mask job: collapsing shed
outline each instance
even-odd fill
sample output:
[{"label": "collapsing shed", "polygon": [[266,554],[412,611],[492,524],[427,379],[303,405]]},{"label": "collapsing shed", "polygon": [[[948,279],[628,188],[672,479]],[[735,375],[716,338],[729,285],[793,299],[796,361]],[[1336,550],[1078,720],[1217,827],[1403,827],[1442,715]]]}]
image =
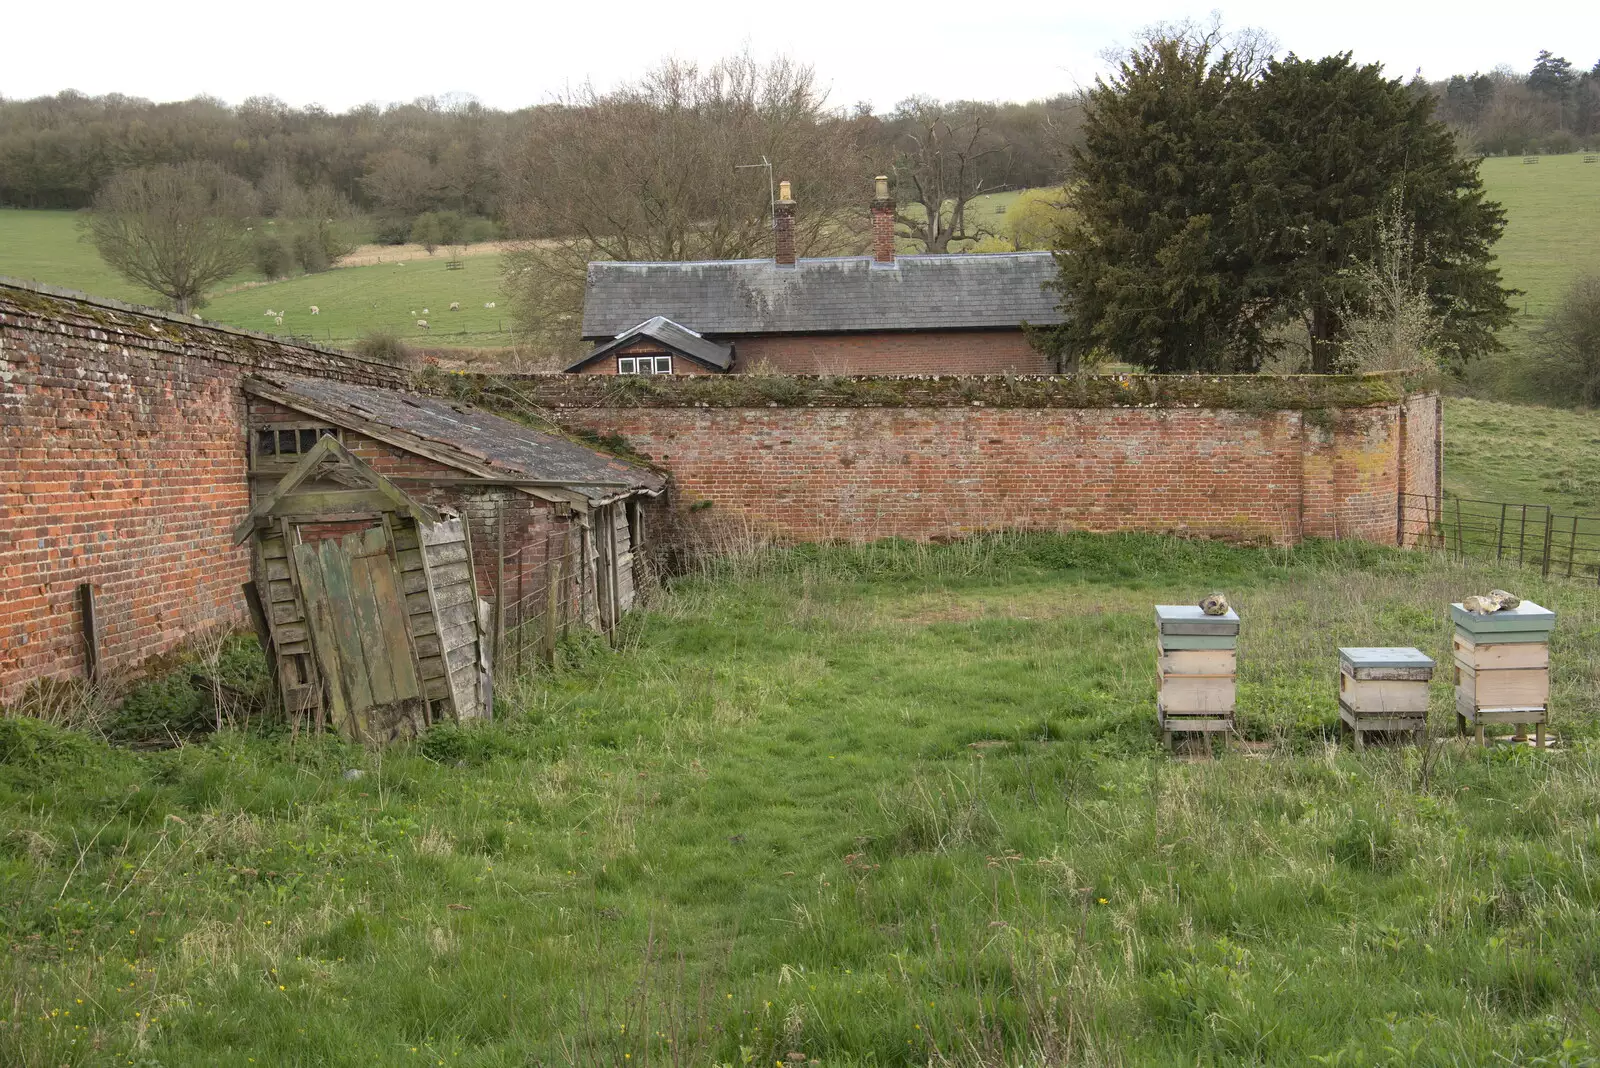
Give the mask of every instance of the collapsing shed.
[{"label": "collapsing shed", "polygon": [[[573,440],[554,430],[537,429],[461,402],[401,391],[274,373],[247,380],[249,453],[254,499],[261,502],[319,441],[329,437],[394,491],[442,518],[458,517],[461,541],[469,551],[466,570],[486,608],[480,627],[490,663],[518,667],[527,651],[549,654],[556,635],[574,624],[609,632],[635,601],[646,549],[644,504],[664,491],[666,479],[660,473]],[[306,543],[351,533],[341,525],[305,519],[295,525],[294,538]]]},{"label": "collapsing shed", "polygon": [[[356,740],[380,741],[417,733],[444,715],[457,719],[484,717],[492,703],[488,653],[471,563],[471,550],[465,525],[413,500],[353,454],[332,435],[322,435],[273,489],[259,499],[236,531],[237,542],[254,535],[254,610],[268,645],[287,712],[311,712],[320,726],[328,714],[341,733]],[[321,537],[305,541],[302,531],[316,527]]]}]

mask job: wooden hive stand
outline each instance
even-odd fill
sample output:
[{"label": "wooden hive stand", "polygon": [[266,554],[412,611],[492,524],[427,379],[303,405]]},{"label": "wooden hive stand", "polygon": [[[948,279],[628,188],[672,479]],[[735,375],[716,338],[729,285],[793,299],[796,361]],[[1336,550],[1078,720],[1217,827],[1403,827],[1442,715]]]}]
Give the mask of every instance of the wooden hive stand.
[{"label": "wooden hive stand", "polygon": [[1158,722],[1164,746],[1172,747],[1175,733],[1199,732],[1204,736],[1221,732],[1224,742],[1235,725],[1237,646],[1241,620],[1231,608],[1224,616],[1206,616],[1198,606],[1159,605],[1155,608],[1158,626]]},{"label": "wooden hive stand", "polygon": [[1453,645],[1457,723],[1462,734],[1471,726],[1480,745],[1486,744],[1485,724],[1509,724],[1515,726],[1514,742],[1525,742],[1529,724],[1534,728],[1536,747],[1544,748],[1549,696],[1549,637],[1555,622],[1554,612],[1526,600],[1516,608],[1487,614],[1472,613],[1456,602],[1450,607],[1455,627]]},{"label": "wooden hive stand", "polygon": [[1409,734],[1418,744],[1425,740],[1429,702],[1429,690],[1435,662],[1413,647],[1343,647],[1339,650],[1340,670],[1338,699],[1341,730],[1351,731],[1356,750],[1365,748],[1366,734],[1376,732]]}]

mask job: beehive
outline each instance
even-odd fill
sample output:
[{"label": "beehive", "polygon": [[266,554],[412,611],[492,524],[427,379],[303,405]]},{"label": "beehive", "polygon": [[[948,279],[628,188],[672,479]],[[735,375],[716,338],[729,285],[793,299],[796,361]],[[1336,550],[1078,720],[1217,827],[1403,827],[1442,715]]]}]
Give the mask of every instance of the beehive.
[{"label": "beehive", "polygon": [[1339,649],[1340,669],[1338,701],[1341,726],[1352,733],[1357,749],[1364,748],[1366,734],[1374,731],[1411,733],[1419,743],[1425,738],[1430,686],[1434,671],[1434,660],[1412,647],[1344,647]]},{"label": "beehive", "polygon": [[1158,721],[1165,744],[1171,745],[1173,732],[1231,732],[1235,714],[1239,616],[1231,609],[1223,616],[1206,616],[1198,606],[1157,605],[1156,610],[1158,629]]},{"label": "beehive", "polygon": [[1534,725],[1536,745],[1543,745],[1549,698],[1549,637],[1555,622],[1555,612],[1531,602],[1524,602],[1516,608],[1487,614],[1474,614],[1457,602],[1450,607],[1455,627],[1453,650],[1458,729],[1474,728],[1479,743],[1485,742],[1485,724],[1513,724],[1518,741],[1526,737],[1526,726]]}]

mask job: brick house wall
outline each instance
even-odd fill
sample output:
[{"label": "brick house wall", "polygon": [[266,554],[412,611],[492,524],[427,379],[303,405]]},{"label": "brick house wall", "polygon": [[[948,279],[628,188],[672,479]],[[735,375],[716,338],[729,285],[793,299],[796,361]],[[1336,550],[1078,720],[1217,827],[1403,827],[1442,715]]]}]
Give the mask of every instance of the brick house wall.
[{"label": "brick house wall", "polygon": [[[528,376],[513,383],[523,398],[547,407],[564,424],[623,436],[629,447],[671,471],[675,514],[738,523],[779,541],[957,537],[997,529],[1171,532],[1288,544],[1306,537],[1352,537],[1394,543],[1400,484],[1437,490],[1437,398],[1359,379],[1304,380],[1287,388],[1264,379],[1097,379],[1098,396],[1078,400],[1082,384],[1072,379],[862,379],[851,397],[823,381],[783,380],[787,395],[755,396],[760,382],[729,379],[644,382],[630,394],[599,393],[578,376]],[[1272,409],[1260,390],[1303,391]],[[1402,450],[1401,412],[1407,416]]]},{"label": "brick house wall", "polygon": [[[734,339],[733,374],[765,370],[788,374],[1041,374],[1050,371],[1049,358],[1033,350],[1022,330],[974,330],[759,336]],[[619,349],[615,355],[670,354],[668,349],[653,341],[642,340]],[[581,368],[579,374],[617,375],[616,358],[610,355]],[[721,373],[677,355],[673,363],[674,375]]]},{"label": "brick house wall", "polygon": [[776,372],[795,374],[1041,374],[1050,371],[1049,358],[1031,348],[1023,330],[1004,330],[890,332],[824,335],[775,335],[736,339],[734,372],[749,372],[765,365]]},{"label": "brick house wall", "polygon": [[246,618],[239,586],[249,578],[246,549],[232,546],[232,528],[247,511],[245,408],[239,381],[259,368],[396,386],[403,383],[394,368],[330,351],[290,344],[114,302],[93,300],[43,287],[0,282],[0,653],[0,702],[13,702],[36,677],[83,678],[87,666],[78,585],[91,582],[95,590],[103,670],[115,678],[218,623],[235,624]]}]

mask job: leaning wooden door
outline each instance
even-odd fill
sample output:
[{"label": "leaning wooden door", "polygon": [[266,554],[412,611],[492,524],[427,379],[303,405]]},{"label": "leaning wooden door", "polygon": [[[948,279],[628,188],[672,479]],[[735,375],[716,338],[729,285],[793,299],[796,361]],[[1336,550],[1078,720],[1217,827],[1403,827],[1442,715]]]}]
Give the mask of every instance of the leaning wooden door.
[{"label": "leaning wooden door", "polygon": [[406,622],[407,616],[397,569],[385,527],[375,527],[342,538],[294,547],[318,664],[327,683],[335,722],[348,737],[382,741],[399,733],[415,733],[423,724],[421,690]]}]

